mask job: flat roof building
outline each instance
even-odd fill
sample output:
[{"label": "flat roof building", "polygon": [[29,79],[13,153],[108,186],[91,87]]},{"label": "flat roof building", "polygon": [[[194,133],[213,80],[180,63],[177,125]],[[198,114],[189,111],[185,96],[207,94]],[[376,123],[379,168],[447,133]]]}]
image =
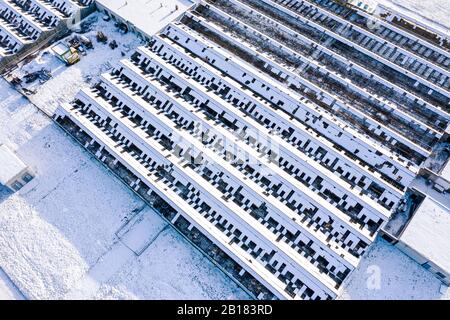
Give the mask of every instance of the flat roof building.
[{"label": "flat roof building", "polygon": [[401,236],[396,246],[424,267],[436,275],[442,281],[448,285],[450,284],[450,244],[449,240],[450,230],[450,208],[432,198],[428,195],[419,207]]},{"label": "flat roof building", "polygon": [[441,172],[440,176],[444,179],[449,183],[450,183],[450,160],[449,160],[444,167]]},{"label": "flat roof building", "polygon": [[27,165],[20,160],[17,155],[10,150],[6,145],[0,145],[0,184],[6,186],[12,191],[17,191],[23,187],[27,183],[33,179],[33,175]]}]

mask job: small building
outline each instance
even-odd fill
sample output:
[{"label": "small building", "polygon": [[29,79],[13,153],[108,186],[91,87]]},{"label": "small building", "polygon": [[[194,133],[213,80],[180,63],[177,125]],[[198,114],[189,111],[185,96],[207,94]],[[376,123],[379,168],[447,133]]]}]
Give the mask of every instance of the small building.
[{"label": "small building", "polygon": [[378,3],[376,1],[372,0],[362,0],[364,1],[358,0],[348,0],[346,1],[339,1],[341,2],[345,2],[349,5],[366,12],[371,13],[371,14],[375,12],[376,8]]},{"label": "small building", "polygon": [[67,65],[72,65],[78,62],[80,59],[79,55],[77,50],[73,48],[68,46],[64,43],[60,42],[51,47],[52,52],[56,55],[56,57],[59,59]]},{"label": "small building", "polygon": [[398,248],[418,263],[423,267],[431,272],[446,285],[450,285],[450,243],[449,239],[450,233],[450,200],[448,189],[441,190],[438,183],[449,181],[449,177],[436,174],[427,169],[422,171],[422,176],[416,178],[410,185],[404,201],[399,206],[392,216],[390,221],[385,225],[381,233],[383,238]]},{"label": "small building", "polygon": [[450,244],[449,240],[450,230],[450,208],[441,203],[429,196],[427,196],[419,207],[399,238],[396,246],[409,256],[438,277],[445,285],[450,285]]},{"label": "small building", "polygon": [[122,0],[97,0],[96,5],[99,11],[105,14],[119,24],[121,29],[135,33],[142,39],[148,39],[171,21],[177,18],[189,8],[197,1],[191,0],[153,0],[155,1],[139,0],[128,1]]},{"label": "small building", "polygon": [[9,149],[6,145],[0,144],[0,184],[7,187],[12,191],[16,191],[20,190],[23,186],[32,180],[34,176],[31,170],[20,160],[16,154]]}]

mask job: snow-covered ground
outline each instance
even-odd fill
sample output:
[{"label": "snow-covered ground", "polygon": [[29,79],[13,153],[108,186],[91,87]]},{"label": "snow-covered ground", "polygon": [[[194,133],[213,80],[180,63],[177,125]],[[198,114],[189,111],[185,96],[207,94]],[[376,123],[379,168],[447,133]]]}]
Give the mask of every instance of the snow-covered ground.
[{"label": "snow-covered ground", "polygon": [[450,299],[450,291],[447,287],[443,287],[444,293],[441,293],[441,283],[437,278],[399,250],[382,239],[378,239],[369,249],[362,260],[359,266],[348,279],[339,298],[342,299],[356,299],[360,300],[371,299]]},{"label": "snow-covered ground", "polygon": [[423,20],[429,23],[435,23],[442,28],[447,28],[447,33],[450,28],[450,19],[448,18],[450,14],[450,4],[448,0],[374,0],[393,8],[406,13],[419,20]]},{"label": "snow-covered ground", "polygon": [[14,284],[9,278],[5,272],[0,268],[0,300],[24,300],[25,298]]},{"label": "snow-covered ground", "polygon": [[[70,102],[76,94],[81,88],[91,86],[95,84],[99,75],[110,70],[121,59],[126,58],[133,53],[136,47],[145,44],[132,33],[124,34],[117,32],[113,22],[102,20],[103,15],[99,13],[95,13],[87,18],[84,22],[90,25],[90,31],[82,34],[93,42],[94,49],[87,51],[87,56],[81,56],[80,62],[68,68],[52,52],[51,48],[41,51],[35,59],[28,63],[22,64],[9,75],[21,78],[27,73],[38,71],[44,68],[51,71],[53,77],[47,82],[41,85],[38,80],[30,84],[22,84],[27,88],[31,90],[37,90],[36,94],[30,96],[30,99],[40,108],[49,114],[53,114],[59,104],[63,102]],[[98,29],[108,36],[108,43],[115,40],[119,46],[113,51],[108,44],[97,43],[96,38]],[[66,38],[71,39],[73,35]]]},{"label": "snow-covered ground", "polygon": [[[128,298],[151,299],[161,298],[182,299],[249,299],[248,295],[236,285],[153,211],[94,160],[48,118],[8,85],[5,81],[0,80],[0,140],[18,153],[23,160],[37,172],[37,178],[15,195],[4,189],[0,189],[0,266],[4,273],[0,278],[0,298],[19,298],[23,296],[32,299],[97,298]],[[68,68],[47,50],[42,51],[31,63],[19,66],[12,74],[20,77],[27,73],[45,68],[51,70],[53,78],[43,85],[37,81],[26,87],[38,91],[29,98],[41,109],[51,115],[59,103],[72,100],[80,88],[94,84],[98,75],[109,70],[119,60],[131,54],[133,49],[142,43],[131,33],[124,35],[116,31],[113,23],[104,21],[101,14],[95,14],[90,18],[93,31],[84,34],[92,40],[95,47],[75,65]],[[102,30],[110,40],[116,40],[120,47],[112,51],[108,45],[98,44],[95,39],[96,30]]]},{"label": "snow-covered ground", "polygon": [[[0,79],[0,141],[5,143],[37,172],[37,178],[18,193],[12,194],[0,188],[0,298],[15,299],[65,299],[69,298],[98,299],[248,299],[248,295],[228,278],[149,208],[45,116],[4,81]],[[435,277],[397,249],[384,241],[378,239],[368,251],[359,267],[349,279],[340,298],[345,299],[450,299],[450,292],[440,294],[440,283]],[[97,13],[94,27],[100,29],[119,43],[119,48],[113,51],[107,46],[94,42],[95,49],[74,66],[67,68],[49,53],[42,53],[31,63],[20,67],[15,73],[19,75],[45,67],[52,69],[53,79],[42,85],[32,84],[37,93],[30,98],[46,112],[52,113],[60,102],[72,100],[78,89],[95,83],[97,75],[110,69],[116,61],[131,53],[140,42],[132,34],[122,35],[116,32],[111,22],[104,22]],[[94,31],[87,36],[94,38]]]}]

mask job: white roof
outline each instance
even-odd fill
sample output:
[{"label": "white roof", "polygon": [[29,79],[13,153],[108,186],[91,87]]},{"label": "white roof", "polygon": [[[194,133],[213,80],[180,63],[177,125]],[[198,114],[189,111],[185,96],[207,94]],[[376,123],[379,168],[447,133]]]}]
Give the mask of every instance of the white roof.
[{"label": "white roof", "polygon": [[350,0],[350,4],[351,4],[361,9],[363,9],[367,11],[368,12],[373,12],[378,4],[378,1],[372,0]]},{"label": "white roof", "polygon": [[0,145],[0,184],[6,185],[10,181],[28,167],[8,148],[4,145]]},{"label": "white roof", "polygon": [[[194,4],[194,0],[110,0],[97,0],[97,3],[113,12],[114,14],[131,23],[142,32],[150,36],[156,33],[172,20],[174,19],[183,13]],[[176,6],[178,6],[178,10],[174,11]]]},{"label": "white roof", "polygon": [[404,243],[425,257],[430,261],[436,264],[441,268],[450,272],[450,210],[430,197],[426,197],[416,212],[400,239]]},{"label": "white roof", "polygon": [[450,182],[450,160],[448,160],[446,164],[441,173],[441,177],[445,179]]},{"label": "white roof", "polygon": [[68,52],[70,49],[67,45],[61,42],[60,42],[50,48],[57,54],[61,56]]}]

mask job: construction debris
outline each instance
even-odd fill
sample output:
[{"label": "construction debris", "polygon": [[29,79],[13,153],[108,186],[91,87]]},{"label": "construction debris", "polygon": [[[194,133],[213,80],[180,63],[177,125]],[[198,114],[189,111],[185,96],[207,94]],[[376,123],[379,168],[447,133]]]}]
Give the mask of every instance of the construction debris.
[{"label": "construction debris", "polygon": [[117,42],[114,40],[110,42],[109,47],[113,50],[117,48],[118,46]]},{"label": "construction debris", "polygon": [[73,38],[68,40],[68,44],[73,48],[78,49],[81,45],[81,43],[78,36],[76,34]]},{"label": "construction debris", "polygon": [[100,30],[97,34],[97,41],[101,43],[105,43],[105,45],[108,41],[108,37],[102,32]]},{"label": "construction debris", "polygon": [[11,84],[14,86],[18,86],[22,84],[22,80],[19,78],[15,76],[13,76],[11,80]]},{"label": "construction debris", "polygon": [[48,70],[44,68],[43,68],[40,70],[35,72],[29,73],[28,73],[24,76],[25,82],[26,83],[31,83],[39,79],[40,83],[42,84],[46,82],[52,78],[52,76],[51,71]]},{"label": "construction debris", "polygon": [[83,46],[87,48],[88,49],[93,49],[93,44],[91,40],[85,36],[83,36],[83,35],[79,37],[79,39]]},{"label": "construction debris", "polygon": [[22,88],[23,93],[26,95],[32,95],[36,94],[37,91],[34,89]]}]

